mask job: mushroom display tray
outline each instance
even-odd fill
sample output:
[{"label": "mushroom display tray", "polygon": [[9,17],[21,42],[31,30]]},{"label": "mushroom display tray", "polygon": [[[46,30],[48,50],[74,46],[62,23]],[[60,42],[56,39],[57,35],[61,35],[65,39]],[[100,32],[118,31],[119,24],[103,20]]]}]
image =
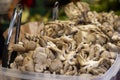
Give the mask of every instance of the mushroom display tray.
[{"label": "mushroom display tray", "polygon": [[116,77],[117,73],[119,70],[120,66],[119,61],[120,63],[120,55],[118,54],[114,63],[108,71],[103,75],[95,77],[91,76],[93,77],[89,76],[69,76],[61,75],[47,74],[40,73],[30,72],[23,72],[15,70],[4,68],[0,67],[0,80],[117,80]]}]

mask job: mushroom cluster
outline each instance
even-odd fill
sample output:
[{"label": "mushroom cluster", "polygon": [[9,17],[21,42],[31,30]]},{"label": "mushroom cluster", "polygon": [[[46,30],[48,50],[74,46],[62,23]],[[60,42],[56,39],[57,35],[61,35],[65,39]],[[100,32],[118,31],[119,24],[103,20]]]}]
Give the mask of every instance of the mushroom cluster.
[{"label": "mushroom cluster", "polygon": [[103,74],[111,67],[114,62],[116,58],[116,53],[118,53],[120,49],[119,40],[120,39],[119,28],[120,26],[118,21],[120,21],[118,16],[113,13],[114,12],[108,13],[99,13],[90,11],[89,7],[87,3],[79,2],[75,4],[72,3],[68,4],[65,8],[66,13],[70,20],[66,21],[57,20],[53,21],[50,21],[44,25],[43,29],[39,32],[41,33],[36,35],[26,33],[24,38],[20,40],[21,41],[17,44],[12,45],[11,50],[10,52],[15,51],[19,52],[18,53],[13,63],[10,64],[10,67],[16,69],[23,71],[28,71],[46,73],[56,74],[69,75],[76,75],[78,76],[84,74],[95,75],[99,75]]},{"label": "mushroom cluster", "polygon": [[[99,43],[100,43],[105,46],[106,46],[107,49],[109,49],[109,51],[119,52],[120,48],[119,44],[120,38],[119,40],[120,35],[119,32],[120,34],[120,16],[116,15],[115,14],[113,11],[109,12],[110,13],[104,12],[98,13],[95,11],[90,11],[89,5],[87,3],[81,2],[77,2],[76,4],[72,3],[70,3],[66,6],[65,7],[65,12],[69,19],[75,23],[76,25],[81,26],[81,24],[85,26],[88,26],[88,27],[84,27],[83,26],[84,30],[88,30],[87,34],[88,32],[87,38],[93,40],[93,41],[95,40]],[[92,25],[92,26],[89,26],[87,25]],[[95,26],[93,27],[93,24]],[[95,28],[97,29],[94,29]],[[88,33],[89,32],[91,33]]]}]

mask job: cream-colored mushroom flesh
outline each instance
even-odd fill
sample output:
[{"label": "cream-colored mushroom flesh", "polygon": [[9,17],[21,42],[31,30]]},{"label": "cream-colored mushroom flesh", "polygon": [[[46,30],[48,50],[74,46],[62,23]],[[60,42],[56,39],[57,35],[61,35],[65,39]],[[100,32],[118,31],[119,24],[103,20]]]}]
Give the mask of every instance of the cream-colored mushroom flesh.
[{"label": "cream-colored mushroom flesh", "polygon": [[[120,26],[118,26],[120,22],[116,22],[118,21],[120,17],[114,14],[114,12],[105,13],[105,12],[100,13],[93,11],[91,11],[88,4],[83,2],[77,2],[76,4],[72,3],[70,3],[64,7],[65,11],[65,12],[69,19],[65,21],[61,20],[50,21],[44,24],[41,29],[39,33],[40,34],[32,34],[26,33],[23,38],[22,38],[18,44],[15,44],[10,47],[10,52],[13,51],[17,51],[18,53],[16,58],[14,62],[12,63],[11,64],[11,68],[18,69],[22,71],[40,72],[43,73],[59,74],[64,75],[77,75],[75,76],[86,75],[91,76],[95,75],[99,75],[103,74],[111,67],[114,62],[116,58],[116,54],[120,51],[120,39],[119,28]],[[40,23],[38,26],[41,25]]]}]

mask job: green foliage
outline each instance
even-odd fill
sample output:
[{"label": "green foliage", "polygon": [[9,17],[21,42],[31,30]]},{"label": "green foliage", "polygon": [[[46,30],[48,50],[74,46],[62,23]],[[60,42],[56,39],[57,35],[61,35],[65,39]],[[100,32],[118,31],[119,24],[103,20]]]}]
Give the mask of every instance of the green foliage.
[{"label": "green foliage", "polygon": [[119,7],[120,3],[120,0],[81,0],[84,1],[90,4],[91,11],[92,10],[94,10],[98,12],[103,12],[103,11],[107,12],[111,11],[115,11],[116,14],[120,15],[120,5]]},{"label": "green foliage", "polygon": [[[47,22],[47,21],[52,19],[52,7],[45,7],[44,1],[46,0],[36,0],[36,6],[32,8],[28,9],[26,9],[23,13],[24,20],[22,20],[26,22],[24,23],[28,22],[33,21],[38,21],[43,20],[41,21]],[[81,1],[88,2],[86,3],[90,4],[90,9],[94,11],[94,10],[98,12],[104,12],[102,11],[106,12],[113,11],[118,15],[120,15],[120,0],[79,0]],[[67,18],[64,12],[64,8],[63,10],[62,6],[59,10],[59,17],[58,19],[62,20],[66,20]],[[2,20],[2,18],[0,21],[2,25],[3,26],[7,26],[8,28],[9,22],[8,17],[7,20],[5,19]],[[26,20],[27,18],[27,22]]]},{"label": "green foliage", "polygon": [[[95,11],[94,10],[98,12],[104,12],[102,11],[107,12],[108,12],[112,10],[113,12],[114,10],[116,14],[120,15],[120,10],[119,6],[120,4],[120,0],[79,0],[81,1],[88,2],[86,3],[90,4],[90,5],[91,10]],[[47,21],[52,19],[52,7],[45,7],[44,0],[36,0],[36,6],[35,7],[30,9],[29,12],[30,12],[30,16],[28,21],[35,21],[42,20],[46,22]],[[60,7],[59,12],[59,19],[66,20],[67,18],[62,7],[61,9]]]}]

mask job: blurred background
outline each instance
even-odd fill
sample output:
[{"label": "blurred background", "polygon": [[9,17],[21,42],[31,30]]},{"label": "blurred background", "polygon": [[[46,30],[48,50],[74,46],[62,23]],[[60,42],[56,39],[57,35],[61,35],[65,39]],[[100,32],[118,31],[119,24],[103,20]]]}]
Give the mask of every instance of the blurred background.
[{"label": "blurred background", "polygon": [[106,12],[113,11],[116,13],[114,14],[120,15],[120,0],[4,0],[0,0],[0,50],[2,53],[2,48],[4,47],[2,47],[4,40],[4,39],[2,35],[3,33],[9,26],[10,21],[12,16],[13,10],[16,5],[17,4],[19,3],[23,5],[24,6],[24,10],[22,16],[22,24],[33,21],[41,21],[46,22],[52,19],[52,9],[54,5],[55,2],[58,1],[59,3],[59,19],[64,20],[68,19],[67,18],[64,12],[63,7],[69,3],[72,2],[83,1],[89,3],[90,5],[91,10],[94,11],[94,10],[98,12],[102,12],[104,11]]},{"label": "blurred background", "polygon": [[60,6],[59,7],[59,19],[65,19],[63,20],[67,19],[67,18],[64,12],[63,7],[69,3],[69,2],[73,2],[82,1],[89,3],[90,5],[91,10],[94,10],[98,12],[102,12],[103,11],[108,12],[112,10],[113,12],[114,10],[117,15],[120,15],[120,0],[0,0],[0,26],[2,26],[2,30],[4,31],[9,24],[12,14],[14,8],[17,3],[23,4],[24,6],[23,16],[22,19],[22,23],[25,23],[33,21],[38,21],[43,20],[41,21],[48,22],[46,21],[51,20],[52,16],[51,17],[52,13],[52,9],[55,2],[58,1]]},{"label": "blurred background", "polygon": [[22,23],[25,23],[33,21],[38,21],[43,20],[41,21],[48,22],[46,21],[51,20],[52,16],[51,18],[52,13],[52,9],[55,2],[58,1],[60,6],[59,9],[59,19],[67,19],[67,18],[64,12],[63,7],[70,2],[84,1],[85,2],[89,3],[90,5],[91,10],[94,10],[98,12],[106,11],[108,12],[112,10],[113,12],[114,10],[117,15],[120,15],[120,0],[0,0],[0,26],[2,26],[2,28],[3,32],[6,28],[7,27],[8,27],[12,14],[14,8],[17,3],[20,3],[24,5],[23,17],[22,18]]}]

